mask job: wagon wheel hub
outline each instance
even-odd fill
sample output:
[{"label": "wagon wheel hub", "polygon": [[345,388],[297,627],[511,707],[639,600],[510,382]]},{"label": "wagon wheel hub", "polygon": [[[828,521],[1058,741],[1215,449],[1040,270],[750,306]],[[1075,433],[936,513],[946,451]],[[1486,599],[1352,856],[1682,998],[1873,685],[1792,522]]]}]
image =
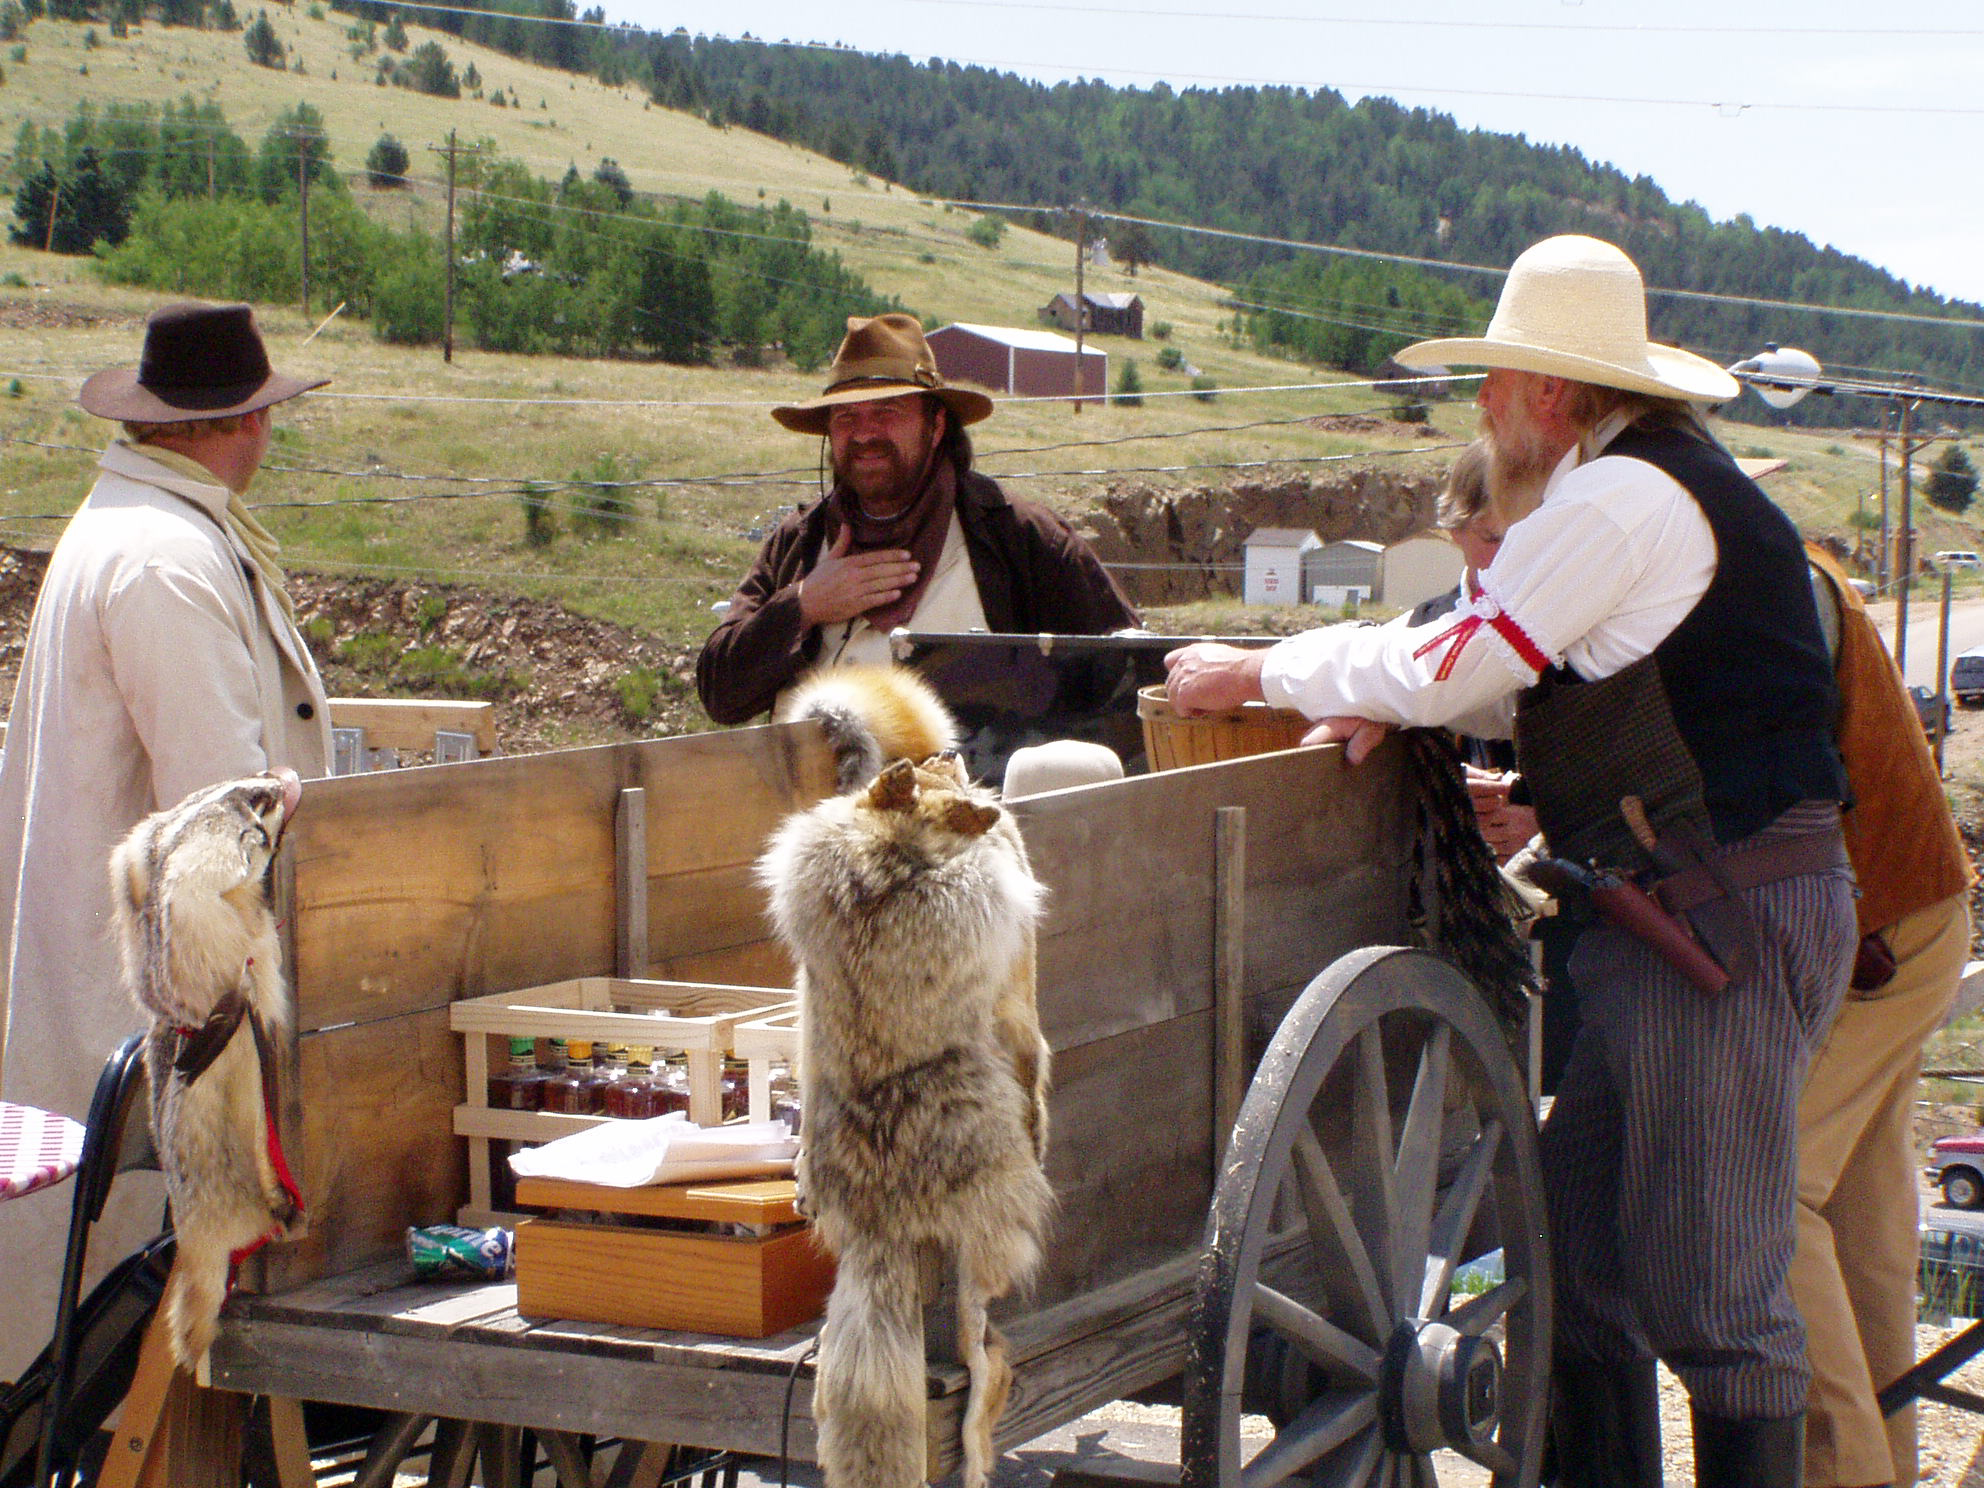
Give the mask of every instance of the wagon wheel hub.
[{"label": "wagon wheel hub", "polygon": [[1422,1453],[1450,1447],[1474,1455],[1493,1442],[1500,1425],[1502,1362],[1497,1346],[1488,1338],[1468,1336],[1443,1321],[1402,1320],[1389,1340],[1378,1382],[1378,1411],[1387,1446],[1395,1452]]}]

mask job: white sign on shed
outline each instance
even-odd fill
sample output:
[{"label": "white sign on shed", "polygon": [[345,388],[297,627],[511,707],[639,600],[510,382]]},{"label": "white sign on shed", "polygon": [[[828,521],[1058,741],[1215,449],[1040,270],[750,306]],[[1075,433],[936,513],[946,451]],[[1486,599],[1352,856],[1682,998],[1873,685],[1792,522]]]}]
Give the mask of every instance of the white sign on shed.
[{"label": "white sign on shed", "polygon": [[1243,598],[1248,605],[1295,604],[1302,602],[1303,554],[1322,547],[1322,541],[1312,529],[1259,528],[1244,541],[1245,571]]}]

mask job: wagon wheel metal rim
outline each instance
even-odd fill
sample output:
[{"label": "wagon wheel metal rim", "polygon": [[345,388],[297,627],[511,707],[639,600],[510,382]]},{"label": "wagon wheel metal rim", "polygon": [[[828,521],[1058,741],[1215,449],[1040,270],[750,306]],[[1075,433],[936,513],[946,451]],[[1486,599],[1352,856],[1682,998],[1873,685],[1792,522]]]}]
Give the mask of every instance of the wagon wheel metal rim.
[{"label": "wagon wheel metal rim", "polygon": [[[1185,1488],[1263,1488],[1283,1482],[1413,1488],[1437,1482],[1432,1452],[1450,1447],[1493,1471],[1497,1484],[1534,1485],[1539,1471],[1547,1394],[1551,1301],[1539,1171],[1528,1101],[1497,1021],[1459,972],[1423,952],[1381,947],[1348,954],[1312,982],[1284,1020],[1252,1081],[1219,1171],[1189,1327],[1181,1458]],[[1308,1377],[1267,1446],[1246,1461],[1239,1432],[1251,1334],[1267,1328],[1288,1352],[1279,1378]],[[1489,1211],[1498,1225],[1507,1279],[1476,1297],[1451,1292],[1469,1231]],[[1328,1294],[1311,1305],[1262,1278],[1263,1265],[1306,1248]],[[1317,1106],[1326,1081],[1342,1062],[1351,1097],[1347,1151],[1332,1161],[1314,1123],[1343,1120],[1341,1108]],[[1386,1034],[1398,1045],[1421,1035],[1407,1096],[1386,1072]]]}]

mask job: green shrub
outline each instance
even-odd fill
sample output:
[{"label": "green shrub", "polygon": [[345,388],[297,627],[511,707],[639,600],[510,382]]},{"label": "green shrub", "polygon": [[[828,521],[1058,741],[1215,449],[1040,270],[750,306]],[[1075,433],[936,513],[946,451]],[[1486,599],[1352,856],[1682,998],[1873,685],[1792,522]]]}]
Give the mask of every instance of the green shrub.
[{"label": "green shrub", "polygon": [[401,651],[401,644],[397,638],[389,634],[370,631],[361,631],[345,639],[338,648],[338,659],[361,671],[372,672],[391,671]]},{"label": "green shrub", "polygon": [[1215,401],[1217,384],[1211,377],[1202,374],[1194,377],[1191,383],[1192,395],[1196,401],[1209,404]]},{"label": "green shrub", "polygon": [[1165,370],[1172,371],[1180,369],[1184,360],[1182,350],[1175,345],[1167,345],[1160,349],[1155,359],[1158,367]]},{"label": "green shrub", "polygon": [[599,536],[624,536],[630,529],[634,507],[633,499],[624,483],[627,478],[613,452],[603,452],[596,456],[589,471],[573,473],[575,508],[571,516],[575,530],[588,530]]},{"label": "green shrub", "polygon": [[1157,340],[1168,340],[1172,334],[1174,329],[1171,322],[1161,320],[1153,323],[1150,328],[1150,335]]},{"label": "green shrub", "polygon": [[556,539],[557,529],[555,517],[549,505],[551,487],[529,482],[518,495],[524,519],[526,544],[531,548],[542,549],[550,547]]},{"label": "green shrub", "polygon": [[967,240],[988,250],[997,249],[1006,233],[1006,223],[997,216],[985,215],[977,218],[967,227],[964,234]]},{"label": "green shrub", "polygon": [[448,605],[446,598],[437,594],[423,596],[416,606],[415,620],[419,630],[424,635],[431,631],[447,613]]},{"label": "green shrub", "polygon": [[1110,401],[1118,406],[1141,407],[1143,402],[1143,384],[1136,361],[1131,358],[1125,358],[1117,378],[1114,394]]},{"label": "green shrub", "polygon": [[630,721],[639,724],[651,717],[660,688],[657,677],[653,670],[645,666],[638,666],[614,679],[614,686],[622,709]]}]

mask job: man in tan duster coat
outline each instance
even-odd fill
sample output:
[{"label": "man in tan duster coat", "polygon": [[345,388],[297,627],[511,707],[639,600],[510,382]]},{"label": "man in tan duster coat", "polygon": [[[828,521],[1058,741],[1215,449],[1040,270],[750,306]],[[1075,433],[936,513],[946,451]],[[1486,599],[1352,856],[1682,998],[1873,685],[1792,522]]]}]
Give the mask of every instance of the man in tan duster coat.
[{"label": "man in tan duster coat", "polygon": [[[271,406],[321,383],[273,372],[247,307],[174,304],[149,317],[141,367],[97,373],[78,396],[86,411],[123,422],[126,436],[104,451],[97,481],[55,548],[29,629],[0,771],[0,1097],[83,1119],[104,1058],[144,1021],[124,990],[111,940],[107,862],[112,847],[143,816],[209,784],[286,764],[305,777],[327,774],[330,743],[325,692],[293,617],[271,540],[240,500],[269,443]],[[0,1380],[15,1378],[49,1335],[70,1195],[60,1188],[0,1206],[0,1275],[8,1280],[8,1305],[0,1310]],[[91,1246],[98,1272],[157,1232],[163,1186],[124,1179]]]}]

